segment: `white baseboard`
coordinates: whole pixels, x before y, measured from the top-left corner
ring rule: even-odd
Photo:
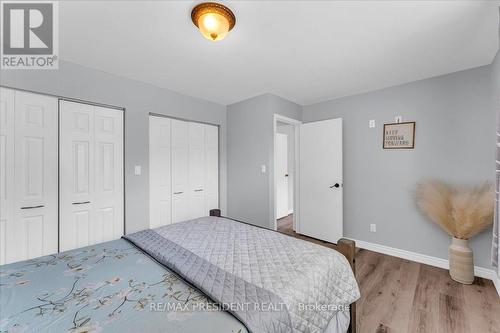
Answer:
[[[418,253],[399,249],[369,242],[352,239],[356,242],[356,246],[360,248],[401,258],[445,269],[449,269],[449,264],[448,260]],[[500,283],[498,280],[498,276],[494,270],[481,267],[475,266],[474,271],[475,276],[489,279],[493,281],[500,296]]]

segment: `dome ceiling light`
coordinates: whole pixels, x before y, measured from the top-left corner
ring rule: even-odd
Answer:
[[[234,27],[236,19],[232,11],[227,7],[221,4],[212,2],[205,2],[194,7],[191,13],[191,18],[193,22],[198,28],[204,37],[212,41],[217,41],[222,40],[233,27]]]

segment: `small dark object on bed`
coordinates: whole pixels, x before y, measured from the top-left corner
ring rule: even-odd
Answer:
[[[355,241],[344,238],[340,238],[337,243],[337,250],[344,255],[347,259],[355,276]],[[350,324],[347,333],[356,333],[356,302],[353,302],[350,306]],[[220,209],[210,209],[210,216],[221,217],[221,213]]]

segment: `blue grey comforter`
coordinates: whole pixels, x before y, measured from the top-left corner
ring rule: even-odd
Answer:
[[[242,321],[252,333],[323,332],[332,318],[337,312],[346,310],[350,304],[360,297],[359,289],[349,263],[343,255],[334,250],[272,231],[219,217],[205,217],[149,230],[145,230],[125,236],[131,241],[154,258],[183,277]]]
[[[189,285],[173,273],[150,258],[128,241],[121,239],[115,241],[8,265],[0,266],[0,332],[158,332],[181,333],[201,332],[220,333],[243,333],[247,331],[243,324],[228,313],[214,307],[204,294]]]

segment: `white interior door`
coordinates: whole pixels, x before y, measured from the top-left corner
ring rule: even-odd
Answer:
[[[343,236],[343,194],[342,171],[342,118],[301,124],[300,129],[300,151],[299,202],[300,206],[299,233],[319,239],[335,243]]]
[[[204,139],[205,147],[205,209],[203,215],[207,215],[210,209],[219,208],[219,169],[218,165],[219,161],[218,145],[219,147],[218,130],[218,126],[204,125],[205,129],[205,141]]]
[[[218,127],[210,125],[160,117],[150,116],[150,183],[151,227],[157,227],[163,225],[206,216],[210,209],[219,207],[218,133]]]
[[[94,131],[95,175],[94,200],[95,220],[92,221],[92,231],[93,243],[98,243],[120,238],[124,232],[124,201],[123,166],[124,162],[123,157],[123,111],[114,109],[94,106]]]
[[[150,128],[149,126],[150,135],[150,228],[155,228],[172,223],[172,194],[171,171],[171,120],[168,118],[150,116]]]
[[[13,249],[14,242],[9,241],[7,234],[7,226],[12,226],[14,222],[15,196],[14,173],[15,165],[14,148],[15,110],[14,108],[15,94],[14,90],[0,88],[0,266],[13,260],[6,261],[13,255],[7,252],[8,248],[10,253]]]
[[[172,119],[171,122],[171,145],[172,153],[171,152],[172,164],[172,223],[188,220],[190,217],[189,208],[189,184],[188,180],[189,172],[189,137],[188,122]]]
[[[14,174],[7,175],[7,177],[14,177],[15,193],[14,220],[7,225],[7,255],[6,262],[18,261],[58,252],[58,173],[57,98],[18,91],[15,91],[15,167]]]
[[[15,192],[14,174],[15,166],[15,153],[14,155],[15,142],[14,138],[15,132],[15,91],[10,89],[0,88],[0,266],[13,260],[6,261],[12,254],[7,254],[7,249],[12,252],[14,243],[8,241],[7,230],[7,226],[14,226]]]
[[[280,133],[276,133],[276,176],[277,186],[276,190],[277,192],[276,215],[278,219],[284,217],[288,215],[288,170],[288,152],[287,135]]]
[[[119,110],[96,107],[92,105],[66,101],[60,101],[60,184],[60,250],[64,251],[105,241],[119,238],[123,233],[123,112]]]
[[[95,202],[94,191],[94,115],[93,106],[85,104],[64,101],[60,101],[60,222],[60,250],[64,251],[93,244],[91,233],[91,223],[95,220],[94,207]]]
[[[188,177],[189,185],[189,218],[192,219],[204,216],[208,214],[205,210],[205,144],[205,124],[190,122],[188,126],[189,136],[189,161],[188,166],[189,173]]]

